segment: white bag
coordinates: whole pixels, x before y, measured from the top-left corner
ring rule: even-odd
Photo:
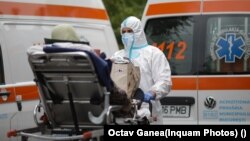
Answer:
[[[135,92],[139,85],[140,81],[140,71],[139,67],[134,66],[131,62],[127,63],[113,63],[112,66],[111,74],[111,78],[115,84],[116,86],[125,91],[128,97],[128,99],[131,99],[133,96]]]

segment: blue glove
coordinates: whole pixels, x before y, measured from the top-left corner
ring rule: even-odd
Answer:
[[[149,100],[154,100],[156,98],[153,96],[154,95],[149,92],[145,92],[147,93],[144,93],[144,100],[142,101],[149,103],[151,101]]]

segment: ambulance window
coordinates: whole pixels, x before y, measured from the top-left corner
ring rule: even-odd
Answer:
[[[1,44],[0,45],[0,85],[5,83],[4,74],[3,61],[2,55],[2,51]]]
[[[170,64],[172,73],[174,75],[182,75],[193,74],[194,71],[192,63],[193,63],[193,45],[194,21],[193,17],[170,17],[168,18],[162,18],[152,19],[147,22],[146,26],[145,31],[149,44],[156,46],[162,50],[166,56]]]
[[[249,39],[250,31],[250,17],[244,16],[239,16],[236,15],[232,16],[220,16],[214,17],[210,16],[207,20],[207,24],[206,42],[205,46],[206,46],[204,63],[204,67],[202,71],[201,70],[202,74],[242,74],[250,72],[250,57],[249,59],[250,53],[250,44]]]

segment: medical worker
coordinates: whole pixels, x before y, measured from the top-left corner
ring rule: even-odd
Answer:
[[[139,86],[144,92],[144,101],[141,108],[138,112],[138,116],[145,116],[150,118],[151,114],[148,103],[151,101],[153,106],[152,116],[157,116],[157,123],[162,124],[162,119],[160,99],[164,97],[170,92],[172,84],[171,77],[171,72],[170,67],[168,61],[162,51],[156,47],[149,45],[146,39],[146,37],[142,27],[141,22],[137,17],[131,16],[124,20],[121,24],[121,31],[122,41],[124,45],[124,49],[115,52],[111,59],[121,58],[126,57],[130,59],[133,64],[140,67],[141,78]]]

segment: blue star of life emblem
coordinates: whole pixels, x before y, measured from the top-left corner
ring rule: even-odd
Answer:
[[[245,45],[245,43],[242,37],[242,36],[236,38],[236,34],[234,33],[226,33],[226,37],[225,38],[221,37],[217,40],[216,47],[217,45],[218,49],[216,49],[216,54],[219,59],[225,58],[225,62],[228,63],[233,63],[235,62],[235,58],[241,59],[244,53],[244,49],[243,48]]]

